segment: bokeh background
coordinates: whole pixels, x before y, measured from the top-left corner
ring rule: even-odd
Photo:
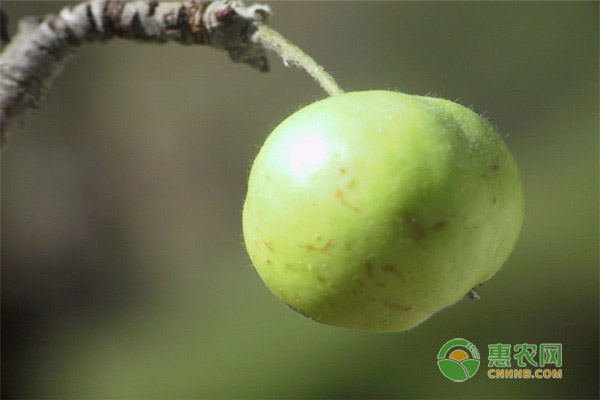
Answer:
[[[273,25],[327,67],[346,90],[389,89],[456,99],[484,114],[502,131],[521,168],[526,196],[526,221],[516,249],[501,272],[480,291],[480,302],[464,300],[406,333],[374,334],[320,325],[292,311],[270,294],[251,266],[241,237],[241,212],[250,164],[269,131],[297,109],[325,96],[301,71],[285,68],[274,55],[270,74],[261,74],[244,65],[231,63],[224,52],[202,47],[140,45],[119,40],[85,46],[65,68],[46,103],[16,131],[2,159],[2,398],[307,398],[598,398],[598,2],[275,2]],[[464,337],[476,344],[486,361],[488,343],[563,343],[563,380],[488,380],[485,366],[467,383],[455,384],[442,377],[435,362],[439,346],[453,337]],[[2,1],[14,28],[19,17],[57,11],[67,3]]]

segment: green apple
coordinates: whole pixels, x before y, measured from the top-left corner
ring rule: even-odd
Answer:
[[[243,228],[245,243],[254,266],[269,289],[293,309],[319,322],[338,326],[384,332],[401,331],[414,327],[439,310],[456,303],[474,287],[492,277],[506,261],[516,242],[523,221],[524,205],[520,177],[513,157],[499,134],[476,113],[452,101],[387,91],[365,91],[348,93],[316,102],[299,110],[280,124],[267,139],[252,165],[243,213]]]

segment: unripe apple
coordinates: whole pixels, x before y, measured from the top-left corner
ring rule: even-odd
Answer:
[[[255,268],[271,291],[293,309],[319,322],[339,326],[376,331],[400,331],[414,327],[439,310],[453,304],[465,296],[472,288],[489,279],[500,269],[515,245],[523,221],[524,205],[520,178],[514,159],[499,134],[476,113],[452,101],[385,91],[350,92],[316,102],[299,110],[280,124],[267,139],[252,166],[243,213],[243,229],[246,246]]]

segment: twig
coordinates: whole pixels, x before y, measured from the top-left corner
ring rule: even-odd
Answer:
[[[262,45],[248,40],[258,25],[263,23],[270,14],[270,7],[261,4],[248,5],[235,1],[220,0],[209,3],[203,2],[176,2],[105,0],[93,0],[73,7],[64,8],[58,15],[49,15],[42,18],[26,18],[20,22],[17,33],[0,55],[0,134],[3,148],[11,130],[26,112],[39,106],[46,96],[51,85],[68,59],[83,43],[120,38],[155,43],[178,42],[182,44],[208,45],[228,51],[233,61],[246,63],[261,71],[268,71],[268,64]],[[2,31],[6,30],[6,23],[3,16]]]
[[[263,72],[269,69],[264,49],[273,51],[280,55],[286,66],[293,65],[301,68],[311,75],[330,96],[343,93],[333,78],[307,54],[265,24],[272,11],[268,6],[259,4],[247,5],[239,1],[221,0],[210,2],[176,2],[108,0],[92,0],[63,10],[57,15],[49,15],[42,18],[32,17],[21,20],[17,33],[10,44],[6,45],[10,39],[6,33],[6,15],[2,12],[1,30],[2,42],[6,46],[0,57],[0,137],[3,149],[11,130],[26,112],[39,106],[46,96],[53,82],[69,58],[83,43],[118,38],[154,43],[164,43],[172,41],[187,45],[192,44],[207,45],[227,51],[233,61],[246,63]]]

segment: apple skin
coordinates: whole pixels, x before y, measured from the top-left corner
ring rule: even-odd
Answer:
[[[476,113],[452,101],[387,91],[352,92],[318,101],[299,110],[280,124],[267,139],[253,163],[243,213],[243,230],[246,247],[257,272],[271,291],[293,309],[321,323],[344,327],[381,332],[402,331],[416,326],[438,311],[459,301],[475,286],[490,279],[506,261],[518,238],[524,215],[524,203],[520,177],[515,161],[500,135]]]

